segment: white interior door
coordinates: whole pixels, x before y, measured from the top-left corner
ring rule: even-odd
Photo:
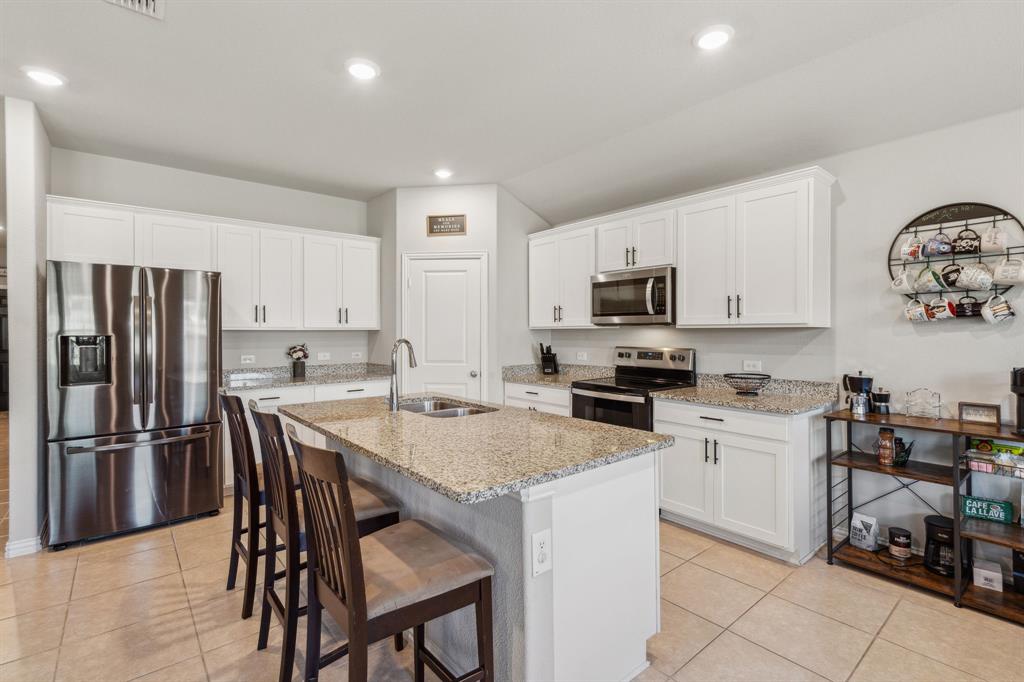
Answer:
[[[734,275],[735,259],[734,228],[734,200],[730,197],[698,203],[678,209],[678,237],[677,275],[678,325],[706,325],[733,324],[736,319]]]
[[[485,318],[482,307],[486,300],[486,282],[480,258],[407,258],[405,275],[406,291],[403,300],[403,335],[412,343],[419,366],[411,370],[402,357],[403,392],[440,392],[467,398],[480,399],[482,383],[483,327]]]

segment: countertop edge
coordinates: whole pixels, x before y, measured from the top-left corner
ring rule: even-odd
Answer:
[[[797,409],[775,408],[768,408],[761,406],[746,406],[685,397],[661,396],[654,392],[653,399],[669,403],[682,403],[722,409],[728,409],[745,412],[786,416],[798,416],[826,409],[835,404],[836,401],[830,400],[814,404],[805,408]],[[792,396],[785,395],[780,397],[792,398]]]
[[[572,379],[565,383],[560,383],[537,381],[526,379],[503,379],[504,383],[521,385],[534,386],[545,388],[550,388],[568,391],[571,387],[571,383],[576,379]]]

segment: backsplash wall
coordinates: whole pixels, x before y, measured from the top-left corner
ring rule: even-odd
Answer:
[[[367,362],[368,332],[358,331],[309,330],[305,331],[275,330],[223,331],[222,338],[222,368],[226,370],[248,367],[254,368],[286,365],[291,362],[284,352],[293,345],[305,342],[310,350],[310,364],[335,364],[355,362]],[[240,359],[242,354],[255,356],[255,364],[242,365]],[[326,360],[317,360],[317,352],[329,352],[332,356]],[[353,353],[359,353],[361,357],[353,357]]]

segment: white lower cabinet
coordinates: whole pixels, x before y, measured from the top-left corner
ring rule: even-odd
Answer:
[[[815,508],[824,495],[824,429],[819,411],[798,415],[774,415],[708,407],[665,400],[655,400],[654,431],[675,437],[674,445],[659,452],[659,493],[662,516],[794,563],[806,561],[824,540],[824,511]]]
[[[505,383],[504,405],[565,416],[571,416],[571,397],[568,388],[545,387],[527,384]]]

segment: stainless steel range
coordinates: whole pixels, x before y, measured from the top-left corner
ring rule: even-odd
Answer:
[[[47,265],[47,409],[48,542],[53,545],[135,529],[218,509],[224,496],[217,393],[220,377],[220,273],[51,261]]]
[[[678,348],[655,348],[624,346],[615,348],[615,375],[605,378],[575,381],[571,384],[572,410],[573,417],[649,431],[653,430],[653,392],[696,385],[695,349]]]

